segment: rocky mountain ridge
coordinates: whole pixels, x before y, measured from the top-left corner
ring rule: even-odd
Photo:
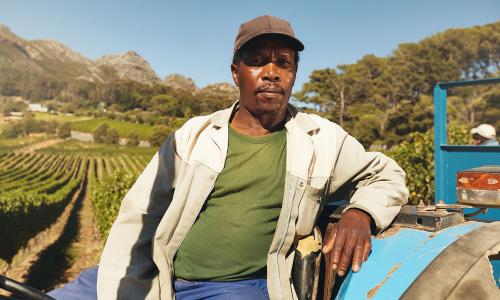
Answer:
[[[52,40],[26,40],[16,35],[6,25],[0,24],[0,72],[5,74],[14,73],[19,75],[30,74],[43,78],[55,77],[70,80],[83,80],[91,82],[103,82],[118,79],[135,81],[146,84],[159,83],[160,79],[146,60],[137,53],[133,51],[115,55],[106,55],[95,60],[89,59],[60,42]]]

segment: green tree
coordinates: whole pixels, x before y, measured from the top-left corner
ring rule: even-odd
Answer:
[[[218,110],[224,109],[228,107],[238,99],[239,94],[239,90],[233,85],[226,83],[217,83],[208,85],[201,89],[196,92],[195,98],[199,99],[201,103],[201,113],[211,113]]]
[[[105,138],[107,134],[109,127],[107,123],[102,123],[94,132],[93,136],[94,138],[94,142],[99,143],[104,143]]]
[[[129,133],[127,137],[127,144],[131,145],[136,146],[140,143],[140,138],[138,134],[135,132],[133,131]]]
[[[104,138],[104,143],[113,144],[118,144],[120,136],[115,128],[109,128],[106,133],[105,137]]]
[[[68,122],[64,122],[58,127],[57,134],[59,138],[65,139],[70,137],[71,135],[71,124]]]
[[[157,95],[152,98],[149,105],[149,109],[158,113],[163,116],[178,117],[182,116],[182,109],[180,101],[172,95]]]
[[[152,135],[150,136],[148,140],[152,147],[160,147],[162,144],[170,134],[172,129],[167,126],[164,125],[154,126]]]

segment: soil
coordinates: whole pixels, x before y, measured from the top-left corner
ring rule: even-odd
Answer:
[[[62,139],[51,139],[37,143],[29,145],[18,150],[19,152],[24,153],[28,153],[35,152],[35,150],[36,150],[49,147],[54,145],[63,141]]]

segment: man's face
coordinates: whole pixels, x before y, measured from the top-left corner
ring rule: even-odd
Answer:
[[[488,139],[476,133],[472,135],[472,144],[476,145],[480,145],[481,144],[487,140],[488,140]]]
[[[296,51],[288,41],[271,36],[262,36],[250,41],[242,50],[240,56],[240,63],[231,65],[231,69],[234,82],[239,87],[240,93],[240,106],[247,110],[256,117],[266,114],[284,118],[288,102],[295,79],[297,70]]]

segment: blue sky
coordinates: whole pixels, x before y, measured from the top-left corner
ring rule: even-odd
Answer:
[[[428,36],[447,29],[482,25],[500,20],[500,0],[392,0],[268,1],[260,0],[250,1],[184,0],[166,1],[88,0],[84,1],[56,0],[36,1],[0,0],[0,22],[8,26],[21,37],[29,39],[52,39],[57,40],[88,57],[94,59],[106,54],[115,54],[133,50],[145,58],[160,77],[173,73],[179,73],[193,78],[199,87],[211,83],[231,80],[229,67],[231,59],[233,41],[240,23],[262,14],[269,14],[285,18],[291,22],[296,34],[307,47],[302,54],[295,89],[299,89],[313,70],[354,62],[367,54],[386,56],[401,43],[418,41]]]

